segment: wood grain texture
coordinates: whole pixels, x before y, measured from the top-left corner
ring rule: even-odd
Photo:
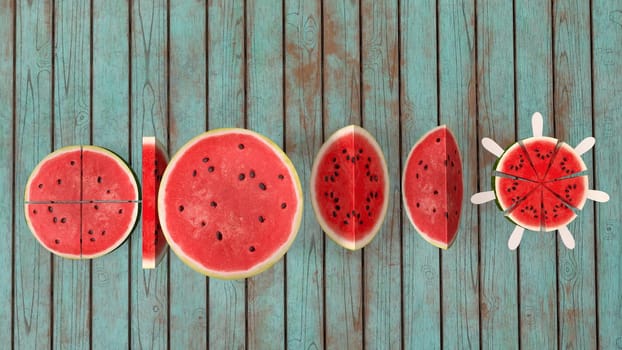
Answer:
[[[364,319],[364,346],[370,348],[387,348],[396,349],[401,346],[402,333],[401,326],[401,218],[399,112],[399,96],[398,17],[397,1],[361,1],[362,67],[362,125],[375,137],[384,153],[389,172],[389,203],[384,224],[375,239],[363,249],[364,259],[363,281]]]
[[[478,113],[478,129],[479,137],[490,137],[505,148],[515,142],[514,127],[514,102],[513,14],[512,4],[508,2],[477,2],[477,63],[478,85],[477,97]],[[518,339],[517,254],[508,249],[508,237],[513,228],[494,204],[480,206],[480,323],[480,340],[482,348],[491,349],[518,349],[519,345]],[[479,172],[479,185],[481,191],[490,190],[492,172],[495,159],[483,147],[479,147],[479,158],[481,166]]]
[[[245,43],[244,0],[211,0],[208,5],[208,125],[210,129],[226,127],[245,127]],[[209,347],[217,349],[240,349],[245,347],[246,341],[246,284],[245,280],[224,281],[210,278],[208,299],[209,309]]]
[[[439,57],[440,123],[445,124],[454,131],[462,155],[464,178],[464,195],[462,216],[458,235],[451,249],[441,253],[442,334],[442,347],[447,348],[480,348],[479,272],[478,257],[479,248],[478,209],[468,201],[469,195],[478,191],[477,180],[478,166],[477,161],[478,139],[476,124],[477,101],[476,88],[477,83],[475,54],[477,49],[475,41],[475,10],[473,2],[440,1],[438,9],[439,19]]]
[[[429,130],[437,126],[438,121],[437,28],[436,8],[438,3],[434,0],[424,1],[407,0],[400,2],[400,61],[401,125],[401,161],[405,162],[409,152],[419,138]],[[439,249],[427,243],[416,231],[403,210],[402,217],[402,245],[403,341],[404,349],[424,348],[429,349],[441,349],[441,310]]]
[[[620,271],[622,264],[622,240],[619,233],[622,226],[619,213],[621,212],[622,202],[620,195],[622,188],[617,176],[611,176],[619,171],[620,156],[617,151],[622,145],[617,131],[622,129],[622,80],[622,51],[619,44],[622,39],[622,11],[619,2],[599,0],[592,3],[592,41],[594,115],[593,113],[594,134],[596,138],[593,186],[610,194],[611,200],[605,204],[596,204],[596,266],[597,288],[598,346],[604,349],[622,348],[622,275]]]
[[[124,0],[93,2],[92,17],[92,99],[92,143],[109,149],[128,161],[130,153],[130,91],[129,30],[129,3]],[[130,248],[129,239],[110,254],[93,260],[91,274],[92,281],[91,332],[93,349],[118,349],[129,348],[130,322]],[[131,235],[140,235],[140,231],[135,230]]]
[[[250,1],[246,3],[246,82],[247,86],[246,105],[246,122],[248,128],[263,134],[283,148],[285,131],[284,118],[284,84],[283,9],[282,1],[272,0],[257,2]],[[285,347],[286,334],[285,295],[285,263],[283,258],[262,274],[247,279],[247,347],[251,349],[280,349]]]
[[[592,135],[592,120],[590,42],[590,10],[587,2],[567,0],[555,2],[553,10],[554,60],[554,98],[555,134],[557,138],[575,146],[585,137]],[[576,248],[568,251],[558,239],[558,294],[559,346],[565,348],[594,348],[597,344],[596,314],[594,211],[592,201],[587,201],[579,216],[568,226],[576,241]],[[592,151],[581,156],[587,165],[589,175],[593,182],[593,170]]]
[[[14,61],[15,25],[14,21],[15,9],[15,3],[11,0],[2,0],[0,4],[0,37],[5,39],[0,42],[0,76],[5,78],[0,81],[0,105],[4,106],[0,111],[0,135],[4,135],[0,140],[0,162],[7,165],[0,169],[0,193],[4,194],[6,199],[0,202],[0,227],[4,228],[0,233],[0,283],[0,301],[3,305],[0,315],[0,339],[5,339],[5,346],[12,344],[13,318],[13,249],[14,225],[13,227],[14,197],[13,179],[14,171],[14,149],[13,145],[14,115]]]
[[[552,43],[552,16],[550,2],[545,0],[515,3],[515,32],[516,110],[517,140],[532,136],[531,115],[538,110],[544,118],[543,135],[554,135],[552,45],[542,45],[541,42]],[[541,234],[535,233],[528,233],[524,236],[518,251],[519,275],[518,302],[520,306],[520,346],[526,348],[541,348],[552,349],[557,348],[557,304],[556,233]]]
[[[90,1],[83,1],[54,3],[54,54],[53,58],[54,76],[54,130],[53,148],[57,149],[65,146],[90,143],[90,78]],[[55,335],[52,346],[58,348],[71,347],[77,349],[88,349],[90,345],[90,277],[90,260],[76,261],[53,256],[53,331]]]
[[[343,1],[324,1],[322,23],[323,55],[323,131],[325,139],[340,128],[350,124],[361,124],[360,60],[360,5],[358,1],[341,0]],[[344,249],[325,236],[324,240],[325,292],[325,325],[326,349],[360,349],[363,345],[362,253],[361,249],[353,252]]]
[[[142,148],[141,141],[143,135],[154,136],[164,144],[168,144],[168,117],[167,56],[168,45],[167,38],[167,3],[163,0],[155,1],[137,0],[131,2],[130,50],[131,54],[131,141],[131,166],[138,175],[142,172],[141,156]],[[141,349],[163,349],[167,347],[169,330],[168,325],[169,316],[168,287],[169,277],[168,258],[163,259],[156,270],[142,270],[142,247],[140,235],[132,235],[130,243],[131,260],[130,275],[130,308],[131,322],[130,347]],[[141,232],[140,221],[135,228],[135,232]]]
[[[207,12],[205,2],[192,0],[170,2],[169,14],[170,18],[169,28],[169,57],[170,61],[169,82],[170,91],[169,96],[169,147],[171,156],[189,140],[206,129],[207,102],[206,97],[207,92],[206,51],[207,40],[206,31]],[[169,298],[170,312],[169,329],[170,343],[180,348],[191,349],[207,348],[207,280],[205,276],[198,274],[181,261],[176,255],[169,250],[170,257]]]
[[[296,168],[302,185],[303,194],[309,193],[310,174],[314,158],[322,142],[322,122],[321,25],[321,3],[298,0],[287,0],[285,4],[285,127],[285,150]],[[324,343],[323,258],[323,233],[316,220],[309,196],[304,199],[302,223],[297,237],[286,256],[286,313],[287,317],[286,342],[287,349],[322,349]]]

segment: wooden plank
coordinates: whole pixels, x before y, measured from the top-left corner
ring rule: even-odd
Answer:
[[[208,126],[212,129],[226,127],[244,127],[245,96],[244,55],[245,46],[244,27],[244,0],[210,0],[208,6]],[[209,310],[209,334],[218,336],[209,336],[209,347],[218,349],[227,348],[244,348],[246,336],[246,285],[245,280],[226,281],[214,279],[210,279],[208,300]]]
[[[54,15],[54,54],[52,58],[54,66],[54,136],[53,143],[54,149],[70,145],[90,143],[90,21],[90,1],[83,0],[74,2],[64,1],[55,2]],[[53,347],[70,347],[78,349],[88,349],[90,345],[90,268],[90,261],[74,261],[54,256],[52,261],[53,271]]]
[[[364,314],[364,347],[377,348],[385,347],[395,349],[400,348],[402,343],[401,312],[401,184],[400,162],[399,93],[398,18],[398,2],[393,0],[385,1],[361,1],[362,67],[362,125],[375,137],[384,153],[389,172],[389,203],[384,224],[377,236],[363,251],[364,257],[363,298],[365,303]]]
[[[400,2],[400,38],[401,126],[401,158],[404,163],[410,150],[421,136],[437,125],[438,118],[437,71],[437,36],[436,0],[424,1],[407,0]],[[441,324],[440,275],[439,250],[422,239],[416,231],[403,210],[402,217],[402,255],[403,333],[405,349],[421,348],[430,349],[439,349],[441,344]]]
[[[583,1],[568,0],[555,2],[553,11],[554,19],[553,25],[554,51],[554,98],[555,132],[557,138],[574,146],[585,137],[592,135],[592,120],[590,42],[590,12],[589,3]],[[568,226],[576,241],[576,248],[570,251],[558,239],[558,294],[559,346],[565,348],[595,348],[597,339],[596,324],[595,252],[593,204],[589,200],[575,221]],[[588,152],[582,156],[589,170],[589,175],[593,174],[592,152]]]
[[[168,127],[167,52],[167,1],[161,0],[151,2],[138,0],[132,2],[130,34],[131,86],[131,161],[133,169],[138,174],[142,172],[141,155],[142,148],[141,141],[143,135],[156,136],[162,143],[167,144]],[[131,320],[130,347],[137,348],[162,349],[168,346],[168,258],[162,261],[156,270],[142,270],[142,247],[140,234],[132,236],[130,243],[131,260],[130,281],[130,300]],[[140,221],[134,230],[141,232]]]
[[[477,56],[478,88],[477,94],[478,112],[478,131],[480,137],[486,136],[507,147],[515,141],[514,128],[514,75],[513,42],[513,3],[507,2],[477,2]],[[516,253],[508,249],[508,238],[514,226],[510,224],[494,204],[479,207],[480,223],[480,341],[482,348],[493,349],[497,348],[514,349],[519,348],[518,337],[517,257]],[[484,165],[479,168],[479,183],[481,192],[491,190],[490,180],[496,156],[492,155],[482,147],[479,147],[479,158]]]
[[[16,11],[16,98],[15,163],[14,222],[14,298],[13,302],[14,314],[13,347],[20,349],[50,348],[52,331],[51,298],[52,285],[51,276],[51,255],[36,240],[27,226],[22,211],[24,198],[22,193],[29,175],[39,161],[52,150],[52,67],[51,63],[52,51],[52,32],[51,1],[33,3],[19,2]]]
[[[5,346],[12,344],[13,324],[13,242],[14,231],[13,226],[13,211],[21,213],[20,207],[14,207],[14,194],[22,191],[14,191],[13,185],[14,165],[14,114],[15,110],[14,99],[14,57],[15,24],[14,20],[15,10],[15,3],[11,0],[1,0],[0,5],[0,37],[5,39],[0,42],[0,76],[4,77],[0,82],[0,105],[5,106],[0,111],[0,135],[4,135],[0,140],[0,162],[5,165],[0,171],[0,193],[3,193],[6,199],[0,202],[0,227],[6,228],[0,232],[0,301],[3,306],[0,315],[0,339],[5,339]]]
[[[285,148],[298,172],[304,193],[309,193],[310,173],[315,155],[322,142],[322,124],[321,25],[321,3],[301,0],[287,0],[285,4],[285,96],[286,110],[285,123],[286,127]],[[323,233],[316,220],[309,196],[306,196],[302,221],[298,236],[286,256],[287,268],[286,274],[287,336],[286,343],[288,348],[323,348],[324,341],[323,278]]]
[[[92,41],[92,102],[93,144],[107,148],[118,154],[123,159],[128,161],[130,153],[130,118],[129,113],[130,101],[129,4],[124,0],[92,2],[92,17],[93,34]],[[129,347],[130,322],[129,311],[130,249],[127,241],[113,252],[92,261],[92,293],[91,332],[93,349],[120,349]],[[136,229],[131,235],[141,235]]]
[[[545,0],[515,3],[515,32],[520,34],[515,36],[516,76],[516,110],[517,140],[532,136],[531,115],[538,110],[544,117],[544,135],[553,135],[554,124],[552,107],[553,90],[552,45],[542,45],[542,43],[552,43],[552,18],[550,2]],[[552,349],[557,348],[557,282],[556,259],[556,233],[548,234],[528,234],[523,237],[518,251],[519,261],[520,346],[526,348],[541,348]]]
[[[263,134],[283,148],[284,138],[283,46],[283,20],[282,1],[246,2],[246,68],[247,90],[246,103],[248,128]],[[261,349],[265,348],[276,349],[284,348],[285,330],[285,303],[284,260],[282,260],[258,276],[247,279],[247,347],[253,349]]]
[[[361,124],[360,76],[360,17],[360,5],[358,1],[340,1],[324,1],[322,22],[323,34],[323,84],[324,88],[323,103],[324,137],[327,138],[340,128],[350,124]],[[362,259],[362,251],[347,251],[328,238],[324,238],[325,290],[325,341],[327,349],[361,349],[363,345]]]
[[[622,51],[619,44],[622,39],[622,14],[617,1],[597,0],[592,3],[592,42],[594,114],[593,112],[594,134],[596,138],[595,159],[595,174],[593,186],[610,194],[611,201],[605,204],[596,204],[596,264],[597,287],[598,347],[605,349],[622,347],[622,272],[622,239],[620,239],[620,215],[622,204],[619,193],[622,193],[621,185],[616,176],[611,174],[619,174],[620,164],[619,150],[622,146],[618,132],[622,129],[622,80]]]
[[[170,93],[169,107],[170,119],[169,142],[171,156],[190,139],[206,129],[206,96],[207,92],[206,79],[206,3],[191,0],[170,2],[169,58],[170,62],[169,81]],[[171,252],[169,297],[170,317],[169,325],[170,343],[179,348],[192,349],[207,348],[207,279],[190,268]]]
[[[478,167],[477,162],[478,143],[475,123],[476,119],[477,99],[476,93],[475,28],[474,6],[472,1],[460,3],[452,1],[441,1],[438,6],[439,20],[439,54],[440,124],[447,124],[454,132],[463,157],[464,187],[463,211],[458,235],[451,249],[441,253],[442,332],[442,348],[476,348],[480,347],[478,252],[478,208],[469,202],[469,196],[478,191],[477,180]]]

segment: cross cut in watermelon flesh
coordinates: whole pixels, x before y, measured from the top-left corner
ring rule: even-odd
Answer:
[[[121,159],[108,150],[98,147],[85,145],[64,147],[52,153],[42,160],[32,173],[26,185],[25,202],[25,213],[28,224],[34,236],[46,248],[57,255],[73,259],[98,257],[112,251],[126,239],[134,225],[138,210],[138,195],[136,182],[131,171]]]
[[[334,241],[343,247],[352,250],[360,249],[369,243],[375,236],[383,223],[388,205],[389,178],[384,155],[372,135],[359,126],[351,125],[339,130],[329,137],[319,151],[315,159],[311,175],[311,187],[312,203],[318,220],[325,233]]]

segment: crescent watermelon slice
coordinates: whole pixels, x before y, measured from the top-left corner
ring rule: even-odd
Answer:
[[[167,247],[166,240],[163,235],[158,216],[157,209],[157,194],[160,186],[160,182],[168,161],[168,157],[161,143],[157,141],[155,137],[143,137],[142,162],[142,235],[142,267],[145,269],[152,269],[157,266],[167,251]]]

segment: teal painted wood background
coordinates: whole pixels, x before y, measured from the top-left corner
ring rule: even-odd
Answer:
[[[621,175],[622,85],[622,3],[612,0],[503,1],[499,0],[331,0],[317,1],[295,0],[74,0],[0,0],[0,163],[0,334],[0,347],[15,349],[165,349],[316,349],[449,349],[482,348],[491,349],[622,348],[622,189]],[[351,123],[364,125],[384,148],[390,171],[391,200],[386,221],[375,241],[361,251],[348,252],[324,237],[306,198],[302,229],[287,256],[264,274],[245,280],[225,282],[204,277],[190,270],[171,253],[155,271],[142,271],[140,224],[127,242],[110,255],[91,261],[70,261],[53,256],[36,243],[23,218],[23,191],[28,174],[45,155],[61,146],[81,143],[102,145],[121,155],[140,173],[141,136],[154,135],[163,140],[172,156],[188,139],[204,130],[228,126],[247,127],[266,134],[284,148],[296,166],[306,191],[313,157],[325,138],[337,129]],[[590,185],[612,195],[608,204],[588,204],[570,228],[578,241],[575,251],[566,250],[555,234],[526,234],[518,251],[508,251],[506,243],[512,228],[493,205],[473,206],[468,201],[469,194],[488,189],[493,157],[479,146],[478,140],[487,135],[504,146],[530,134],[530,115],[540,110],[545,117],[545,132],[573,144],[592,134],[598,140],[594,150],[583,156],[590,169]],[[458,137],[464,160],[465,199],[459,238],[447,252],[428,245],[415,233],[402,211],[399,176],[409,148],[425,131],[439,124],[448,124]]]

